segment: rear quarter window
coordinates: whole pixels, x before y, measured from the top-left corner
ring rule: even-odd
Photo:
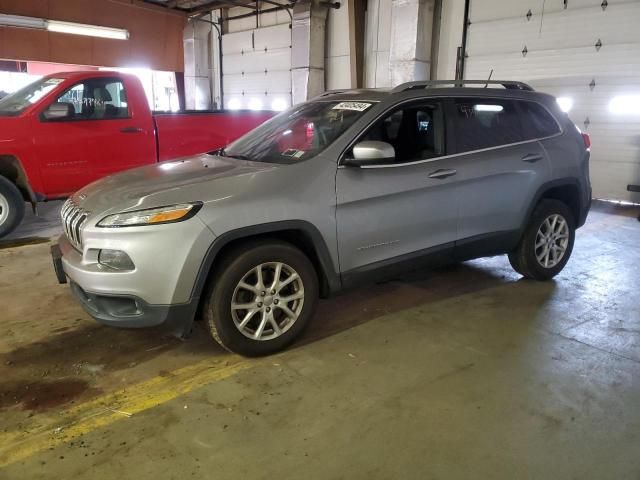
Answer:
[[[537,103],[529,101],[520,101],[519,104],[521,111],[521,122],[523,126],[525,138],[530,139],[542,138],[554,135],[560,132],[560,128],[557,122],[552,115],[548,112],[546,108]]]

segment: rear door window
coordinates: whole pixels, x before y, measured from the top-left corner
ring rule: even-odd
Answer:
[[[521,111],[521,119],[526,139],[533,139],[542,138],[554,135],[560,132],[560,128],[557,122],[545,107],[537,103],[529,101],[518,101]]]
[[[498,99],[464,98],[454,99],[454,119],[456,145],[458,153],[495,147],[520,142],[525,139],[517,109],[514,101]]]

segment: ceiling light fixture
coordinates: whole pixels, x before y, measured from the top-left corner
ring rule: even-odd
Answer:
[[[129,30],[123,29],[60,21],[13,15],[0,14],[0,26],[4,26],[22,28],[29,28],[45,30],[53,32],[78,35],[121,40],[127,40],[129,37]]]

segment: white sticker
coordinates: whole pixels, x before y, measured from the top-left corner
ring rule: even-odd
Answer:
[[[358,111],[362,112],[369,108],[373,104],[362,102],[341,102],[333,107],[334,110],[347,110]]]

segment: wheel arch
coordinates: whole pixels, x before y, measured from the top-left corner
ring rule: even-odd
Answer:
[[[216,238],[206,253],[196,278],[192,293],[191,298],[200,298],[208,282],[212,281],[212,275],[220,259],[228,252],[246,243],[262,239],[267,240],[272,239],[284,241],[295,246],[308,256],[314,266],[318,275],[321,296],[325,297],[341,289],[340,277],[336,272],[327,246],[324,239],[318,229],[309,222],[301,220],[293,220],[262,224],[233,230]]]
[[[30,185],[25,171],[20,161],[16,156],[7,154],[0,154],[0,175],[6,178],[14,184],[18,189],[26,202],[30,202],[33,206],[37,202],[37,198]]]
[[[566,204],[572,213],[576,224],[576,228],[583,224],[586,217],[583,206],[581,204],[582,193],[580,184],[576,179],[566,178],[544,183],[538,190],[529,208],[523,224],[521,230],[523,232],[532,216],[535,208],[542,199],[553,199],[558,200]]]

